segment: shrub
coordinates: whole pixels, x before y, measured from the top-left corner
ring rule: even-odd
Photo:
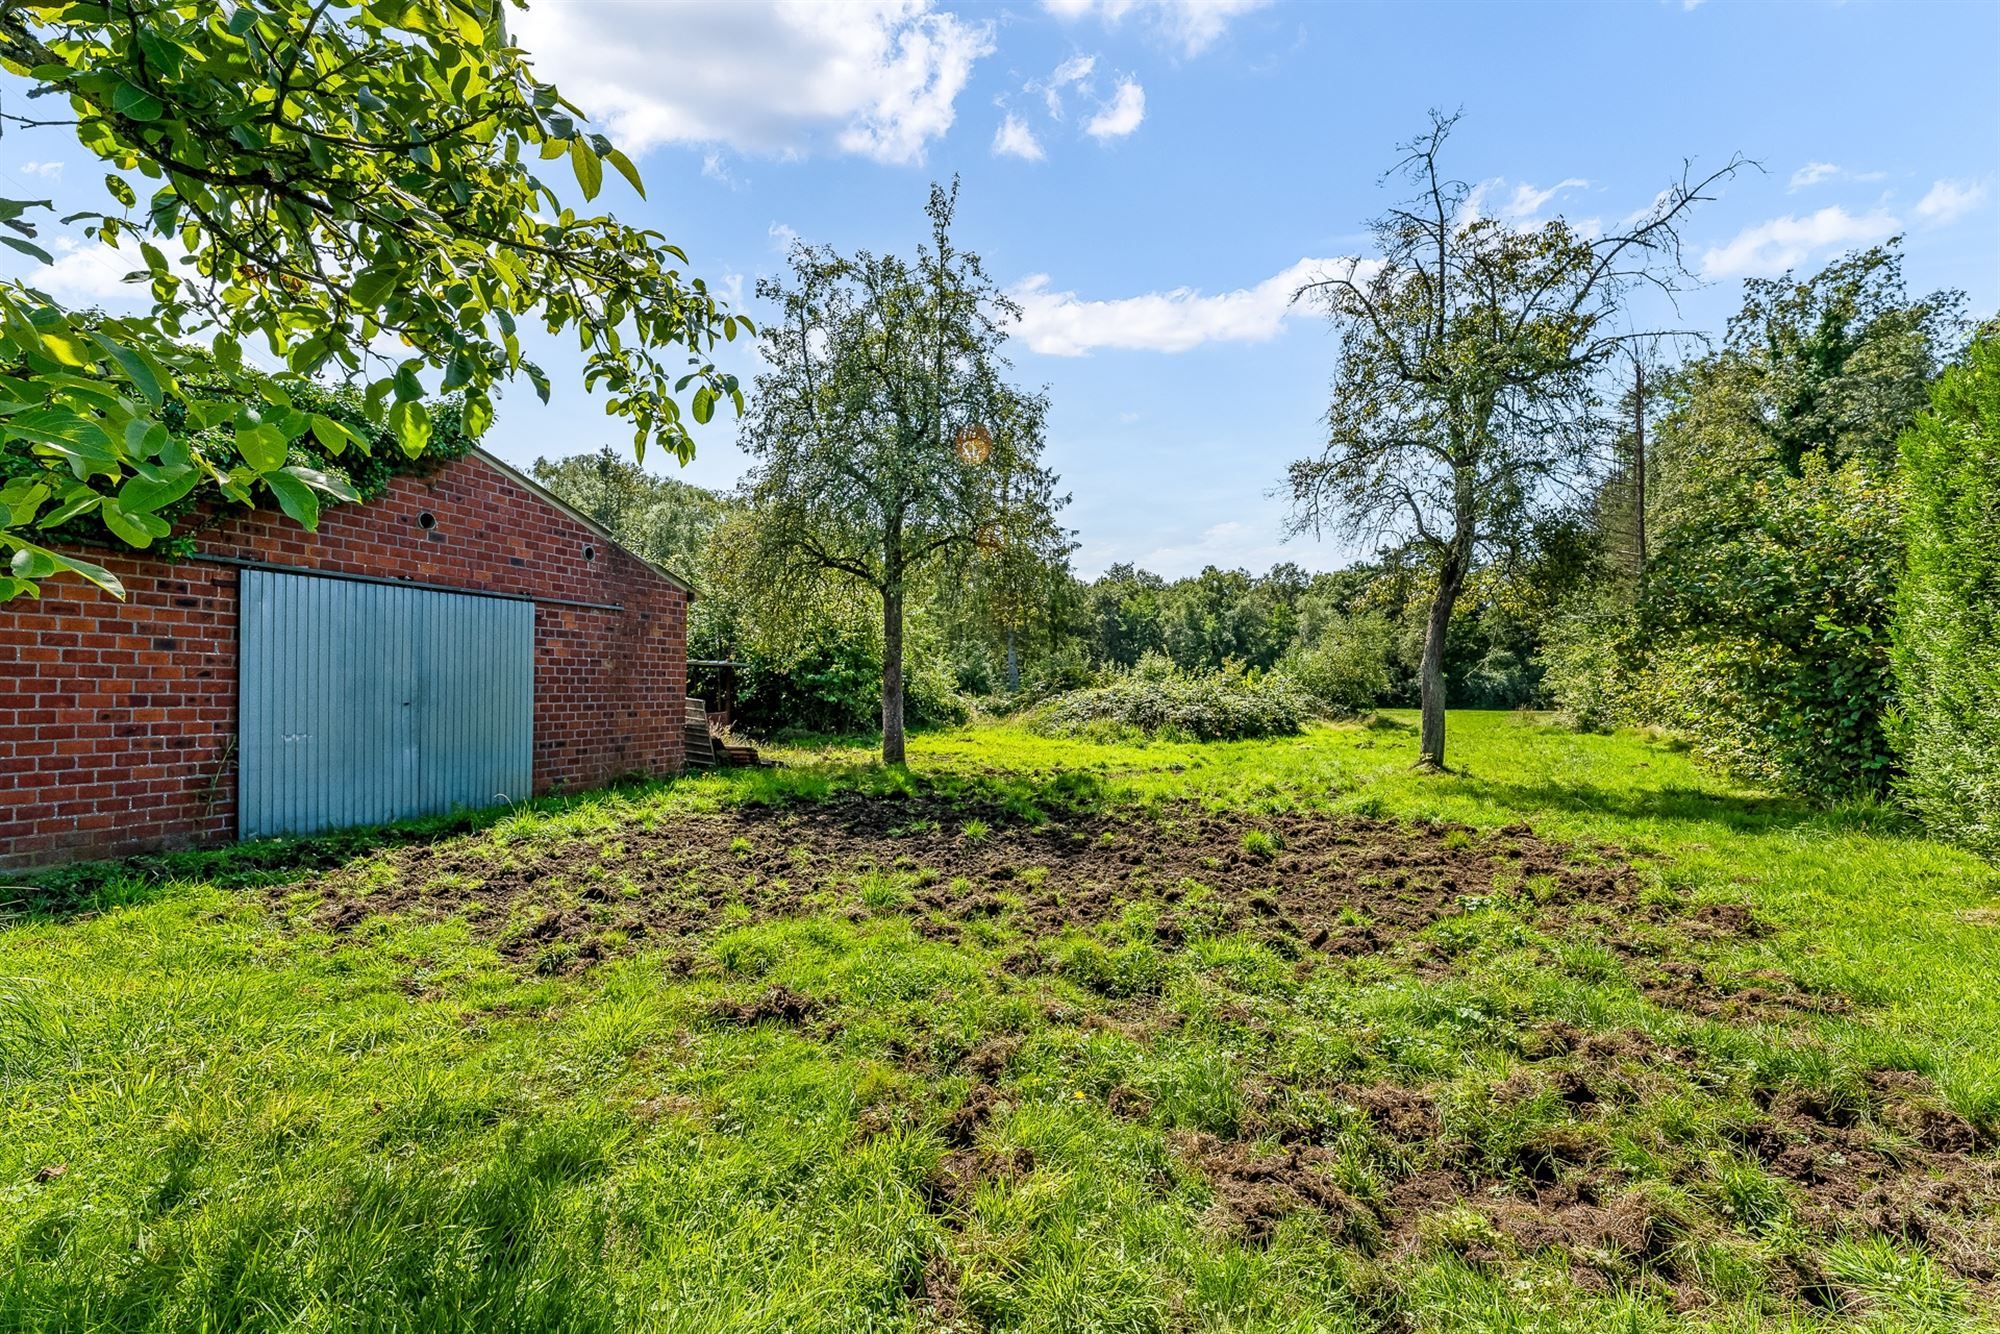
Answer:
[[[1543,635],[1542,654],[1545,686],[1556,709],[1568,725],[1584,731],[1603,731],[1630,720],[1631,679],[1626,664],[1634,622],[1630,593],[1623,588],[1594,586],[1565,602]]]
[[[1386,619],[1378,614],[1334,618],[1311,646],[1294,649],[1276,669],[1291,680],[1312,699],[1318,712],[1327,717],[1350,717],[1373,709],[1391,686],[1390,664],[1395,652],[1394,633]]]
[[[1991,856],[2000,854],[2000,334],[1975,341],[1962,365],[1948,370],[1934,388],[1931,408],[1900,441],[1908,492],[1905,525],[1909,562],[1897,595],[1894,660],[1902,711],[1896,738],[1907,770],[1899,786],[1903,796],[1931,828]]]
[[[1141,666],[1102,685],[1058,695],[1029,714],[1029,727],[1047,735],[1124,734],[1203,740],[1238,739],[1298,734],[1314,711],[1314,701],[1289,678],[1281,674],[1245,675],[1235,671],[1187,672],[1142,660]]]
[[[1775,469],[1714,497],[1681,526],[1662,558],[1649,567],[1642,616],[1658,632],[1639,667],[1647,717],[1685,735],[1703,757],[1747,777],[1817,796],[1841,797],[1884,790],[1898,763],[1885,728],[1895,689],[1889,654],[1894,592],[1902,561],[1900,490],[1873,465],[1857,459],[1834,467],[1811,457],[1796,477]]]
[[[959,691],[954,674],[948,664],[937,659],[928,657],[905,663],[905,707],[908,723],[913,726],[961,726],[971,719],[971,708],[967,698]]]

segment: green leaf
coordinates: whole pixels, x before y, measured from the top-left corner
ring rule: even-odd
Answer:
[[[431,427],[427,411],[421,401],[405,400],[395,403],[389,413],[389,424],[405,453],[413,457],[421,454],[429,446]]]
[[[308,530],[316,529],[319,515],[319,502],[312,489],[289,471],[277,471],[265,474],[263,481],[277,499],[281,509],[295,521]]]
[[[628,182],[641,198],[645,199],[645,190],[642,179],[635,166],[623,152],[614,148],[604,157]]]
[[[424,392],[422,384],[417,373],[421,363],[408,361],[398,367],[394,377],[394,392],[398,401],[413,401],[422,399]]]
[[[129,514],[152,513],[182,498],[189,493],[200,480],[202,474],[199,469],[190,466],[168,480],[152,481],[139,477],[131,478],[120,487],[117,497],[118,508]]]
[[[365,310],[374,310],[382,305],[385,297],[395,288],[398,273],[390,268],[372,267],[363,270],[355,276],[350,288],[350,299],[355,306]]]
[[[132,120],[144,122],[157,121],[164,113],[165,107],[158,97],[129,82],[121,82],[114,91],[112,99],[113,110]]]
[[[126,453],[136,460],[149,459],[161,453],[171,441],[171,435],[163,424],[143,418],[134,418],[126,424],[124,435],[124,446]]]
[[[18,252],[28,255],[45,264],[53,264],[53,257],[45,250],[27,241],[11,236],[0,236],[0,244],[4,244]]]
[[[97,421],[60,406],[17,412],[0,419],[0,434],[54,447],[69,455],[79,454],[90,458],[112,461],[111,440]]]
[[[461,428],[466,437],[476,440],[482,437],[493,421],[494,411],[490,400],[485,394],[468,394],[465,398],[462,413]]]
[[[156,538],[166,536],[171,530],[170,525],[153,514],[142,512],[127,512],[114,497],[104,497],[100,505],[100,512],[107,528],[129,545],[136,548],[147,548]]]
[[[37,319],[36,323],[43,348],[58,361],[70,366],[85,367],[94,365],[97,359],[88,342],[64,319],[58,317],[47,321]]]
[[[602,186],[602,166],[596,154],[582,138],[570,139],[569,154],[572,167],[586,200],[594,200]]]
[[[102,499],[101,495],[87,487],[79,486],[65,493],[62,503],[37,521],[37,528],[43,530],[52,529],[98,506]]]
[[[164,403],[164,388],[156,372],[156,366],[129,348],[99,332],[93,332],[90,338],[116,362],[136,389],[156,408]]]
[[[693,415],[697,423],[706,424],[712,420],[717,395],[713,389],[705,385],[697,389],[693,398]]]
[[[294,477],[315,489],[348,503],[359,503],[361,499],[360,493],[345,479],[337,475],[301,465],[291,465],[281,471],[285,474]]]
[[[321,414],[313,414],[310,423],[311,433],[319,442],[337,456],[343,453],[350,446],[367,453],[367,443],[335,419]]]
[[[16,550],[10,561],[9,567],[13,577],[24,580],[37,580],[44,579],[56,573],[59,567],[54,553],[35,546],[24,545]]]
[[[260,473],[269,473],[284,466],[288,450],[288,442],[282,430],[268,422],[260,422],[254,425],[239,425],[236,434],[238,450],[245,462]]]
[[[106,592],[121,600],[125,598],[125,591],[121,582],[104,567],[72,556],[54,553],[60,572],[71,572],[77,574]]]
[[[118,203],[127,208],[136,206],[137,196],[131,185],[116,174],[106,174],[105,184],[108,191]]]

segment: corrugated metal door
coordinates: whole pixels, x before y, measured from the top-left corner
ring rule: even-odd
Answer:
[[[240,580],[238,837],[307,833],[493,804],[530,795],[533,758],[533,605],[529,602],[246,568]]]

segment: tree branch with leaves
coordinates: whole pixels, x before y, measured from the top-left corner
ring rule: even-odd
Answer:
[[[42,466],[0,479],[0,598],[35,592],[41,580],[68,569],[119,592],[103,568],[47,546],[37,535],[92,514],[121,545],[144,548],[169,531],[159,509],[194,492],[279,507],[309,525],[317,493],[343,495],[337,480],[291,462],[289,445],[306,437],[337,453],[363,440],[292,404],[284,379],[336,378],[365,385],[364,406],[414,456],[430,441],[425,375],[462,398],[464,430],[476,439],[491,421],[495,387],[524,375],[546,400],[549,381],[521,349],[523,323],[578,338],[587,388],[606,390],[607,410],[632,422],[638,451],[657,443],[685,461],[695,449],[679,400],[693,386],[690,415],[705,422],[724,398],[743,406],[737,382],[708,359],[714,344],[749,326],[723,309],[677,248],[656,232],[575,211],[563,189],[596,200],[608,165],[644,195],[638,171],[551,86],[536,79],[494,0],[373,0],[335,7],[322,0],[104,0],[28,4],[0,2],[0,66],[32,83],[31,97],[66,101],[69,117],[6,111],[0,125],[65,128],[106,164],[110,208],[69,217],[106,245],[137,241],[135,275],[153,299],[147,315],[82,323],[30,282],[0,282],[0,439],[25,442]],[[167,430],[161,419],[198,340],[243,388],[242,400],[194,403],[205,444]],[[33,217],[48,201],[0,200],[0,242],[44,260]],[[257,342],[283,373],[274,379],[245,366],[244,344]]]

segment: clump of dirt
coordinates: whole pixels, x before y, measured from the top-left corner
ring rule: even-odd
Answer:
[[[1152,811],[1088,812],[1030,824],[1000,810],[922,797],[894,800],[853,796],[674,818],[649,831],[635,826],[601,842],[496,845],[478,837],[388,849],[372,861],[320,876],[318,923],[336,933],[352,930],[371,914],[404,911],[465,915],[510,958],[578,966],[646,939],[694,937],[728,921],[759,920],[847,906],[851,916],[904,914],[928,936],[952,939],[979,922],[1001,919],[1029,940],[1114,920],[1134,901],[1157,906],[1157,942],[1171,949],[1193,929],[1251,932],[1286,957],[1346,958],[1383,950],[1466,908],[1503,897],[1548,914],[1579,903],[1626,907],[1637,901],[1638,877],[1624,862],[1574,855],[1514,826],[1498,831],[1340,815],[1225,813],[1182,802]],[[879,900],[857,892],[857,879],[870,873],[902,880],[898,893]],[[975,819],[987,827],[981,838],[960,832]],[[1024,950],[1023,967],[1040,963]]]
[[[770,1019],[792,1026],[802,1023],[818,1011],[821,1002],[781,986],[772,986],[757,996],[748,1000],[725,998],[710,1006],[708,1015],[713,1022],[748,1027]]]
[[[1557,1023],[1532,1032],[1522,1045],[1529,1064],[1493,1089],[1495,1102],[1516,1103],[1553,1090],[1572,1115],[1541,1129],[1500,1162],[1452,1133],[1433,1091],[1389,1082],[1336,1086],[1326,1099],[1347,1118],[1332,1125],[1264,1124],[1252,1117],[1237,1140],[1180,1136],[1181,1156],[1210,1180],[1218,1218],[1246,1238],[1267,1237],[1289,1214],[1309,1209],[1384,1252],[1404,1253],[1442,1243],[1476,1263],[1502,1264],[1511,1257],[1555,1249],[1567,1255],[1579,1280],[1595,1286],[1644,1278],[1686,1298],[1696,1294],[1678,1242],[1698,1232],[1729,1228],[1732,1220],[1684,1202],[1712,1200],[1708,1155],[1695,1151],[1671,1166],[1664,1193],[1607,1162],[1593,1118],[1702,1072],[1701,1056],[1632,1030],[1590,1033]],[[1877,1232],[1916,1246],[1989,1297],[2000,1274],[2000,1168],[1991,1134],[1945,1106],[1928,1080],[1909,1072],[1875,1071],[1858,1101],[1792,1088],[1762,1091],[1760,1113],[1733,1131],[1734,1146],[1784,1182],[1796,1219],[1821,1238]],[[1360,1203],[1330,1183],[1322,1170],[1333,1158],[1319,1140],[1357,1121],[1385,1147],[1380,1162],[1404,1165],[1381,1199]],[[1800,1271],[1789,1283],[1802,1297],[1827,1279]],[[1481,1226],[1462,1224],[1468,1208]]]
[[[968,1149],[973,1145],[980,1127],[1001,1106],[1003,1099],[998,1090],[989,1084],[981,1084],[974,1087],[960,1106],[945,1118],[939,1132],[946,1144],[956,1149]]]
[[[1323,1149],[1296,1144],[1275,1153],[1239,1140],[1224,1140],[1205,1132],[1188,1132],[1175,1135],[1174,1146],[1184,1160],[1199,1170],[1209,1183],[1214,1200],[1210,1216],[1217,1226],[1254,1244],[1267,1242],[1284,1219],[1304,1208],[1316,1211],[1335,1235],[1351,1243],[1372,1246],[1380,1223],[1373,1209],[1350,1196],[1328,1174],[1334,1155]]]
[[[1019,1182],[1035,1170],[1036,1162],[1033,1152],[1023,1146],[1006,1149],[955,1149],[944,1154],[926,1184],[927,1196],[937,1205],[948,1205],[962,1209],[970,1205],[981,1185],[988,1181]]]

